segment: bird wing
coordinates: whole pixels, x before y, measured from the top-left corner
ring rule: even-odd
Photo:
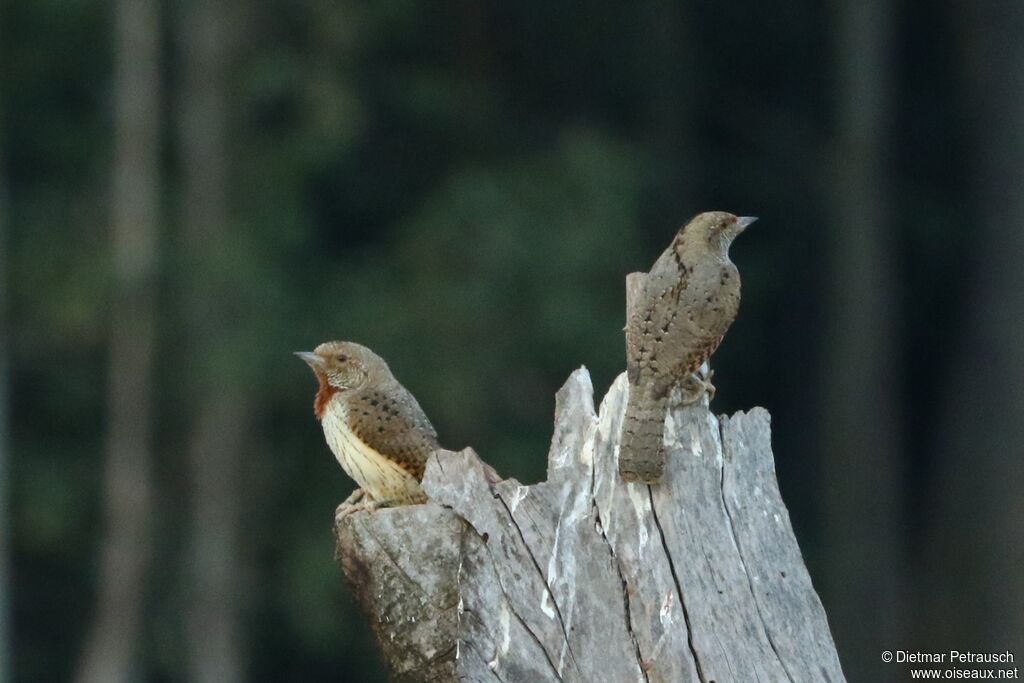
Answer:
[[[681,231],[674,241],[659,257],[651,269],[645,283],[643,293],[632,311],[626,327],[627,369],[630,381],[636,383],[644,376],[661,374],[667,371],[668,367],[659,367],[658,354],[667,336],[675,326],[675,319],[680,311],[679,302],[681,294],[688,287],[688,269],[681,257]]]
[[[422,478],[426,462],[430,454],[439,447],[436,431],[414,397],[403,387],[396,385],[385,389],[373,388],[359,390],[349,398],[348,412],[350,425],[354,434],[371,448],[394,461],[414,474],[418,479]]]

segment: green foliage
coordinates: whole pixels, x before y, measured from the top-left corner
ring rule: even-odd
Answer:
[[[621,365],[622,285],[615,285],[638,259],[637,215],[641,188],[638,158],[629,148],[586,130],[567,132],[552,149],[528,155],[500,169],[473,164],[450,174],[396,230],[384,256],[365,249],[324,279],[319,300],[338,302],[324,312],[321,337],[353,337],[381,350],[439,424],[443,441],[456,448],[472,442],[499,465],[508,464],[521,476],[538,477],[550,429],[544,425],[553,408],[553,391],[574,367],[564,361],[573,357],[594,367],[605,380]],[[524,453],[511,444],[529,444],[531,467],[523,467]]]

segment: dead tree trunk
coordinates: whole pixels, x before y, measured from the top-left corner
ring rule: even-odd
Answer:
[[[371,623],[386,662],[396,681],[640,681],[645,682],[844,681],[825,615],[805,567],[775,479],[768,413],[761,408],[718,419],[703,405],[673,408],[666,418],[667,468],[662,485],[625,484],[617,474],[618,443],[629,387],[624,374],[615,381],[596,414],[589,373],[580,368],[559,392],[546,481],[528,487],[510,479],[491,485],[474,451],[438,452],[428,464],[424,484],[430,504],[351,514],[336,528],[339,563]]]

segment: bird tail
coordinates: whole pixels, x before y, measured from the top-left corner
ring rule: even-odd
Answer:
[[[634,384],[630,386],[631,391],[627,405],[622,427],[619,456],[619,473],[626,482],[657,483],[661,480],[666,458],[663,445],[663,433],[666,405],[664,400],[656,400]]]

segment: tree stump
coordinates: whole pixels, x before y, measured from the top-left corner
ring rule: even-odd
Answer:
[[[548,458],[548,480],[527,487],[512,479],[492,483],[474,451],[438,451],[428,463],[424,482],[429,504],[350,514],[336,527],[338,560],[373,629],[394,681],[653,682],[844,681],[825,614],[804,564],[775,477],[768,412],[760,408],[717,419],[703,404],[671,408],[666,417],[667,464],[664,482],[655,486],[624,483],[617,474],[618,443],[630,385],[620,374],[595,413],[590,373],[577,369],[558,393],[554,434]]]

